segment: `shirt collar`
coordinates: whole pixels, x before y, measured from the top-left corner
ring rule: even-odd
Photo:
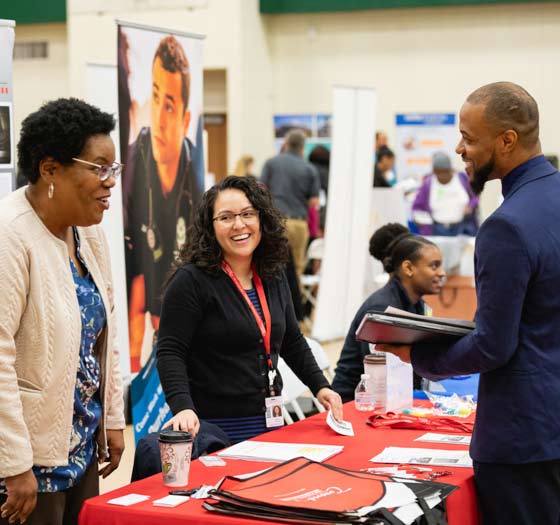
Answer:
[[[397,291],[402,300],[402,304],[405,305],[403,309],[410,312],[415,311],[423,310],[424,301],[421,299],[416,303],[412,303],[408,294],[402,284],[397,277],[393,276],[391,279],[391,284]]]
[[[546,159],[544,155],[539,155],[526,161],[519,165],[507,174],[502,180],[502,194],[504,198],[508,195],[514,186],[517,181],[528,171],[540,164],[546,162]]]

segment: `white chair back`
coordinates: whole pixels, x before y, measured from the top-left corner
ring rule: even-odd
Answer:
[[[319,367],[323,372],[329,381],[332,381],[333,375],[330,361],[325,351],[321,345],[318,341],[309,337],[306,337],[306,340],[312,352]]]
[[[321,412],[325,411],[324,407],[318,402],[316,398],[312,396],[310,391],[307,386],[300,381],[300,380],[281,357],[279,357],[278,364],[278,369],[283,381],[283,388],[282,392],[283,400],[283,415],[286,423],[290,424],[294,422],[289,413],[286,405],[290,406],[299,420],[305,419],[305,415],[298,401],[298,397],[305,395],[309,395],[318,411]]]

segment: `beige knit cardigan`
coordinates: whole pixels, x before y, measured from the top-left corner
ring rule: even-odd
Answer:
[[[24,187],[0,200],[0,479],[27,471],[32,465],[51,466],[66,465],[68,461],[81,333],[81,318],[66,243],[51,234],[30,205],[25,195]],[[98,434],[100,453],[106,452],[106,429],[122,429],[125,425],[123,407],[122,382],[116,345],[116,323],[108,248],[101,226],[78,228],[81,245],[81,254],[98,288],[107,312],[107,323],[95,347],[101,370],[101,395],[103,414]]]

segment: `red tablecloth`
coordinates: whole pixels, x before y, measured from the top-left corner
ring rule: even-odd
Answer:
[[[207,512],[201,506],[203,501],[192,499],[173,509],[154,507],[150,501],[168,495],[169,489],[162,484],[162,475],[158,474],[86,501],[80,514],[79,525],[127,525],[132,522],[144,525],[227,524],[246,525],[266,522],[225,516]],[[320,443],[345,446],[343,452],[329,459],[326,463],[352,469],[368,468],[373,466],[369,459],[381,452],[387,446],[457,449],[464,449],[464,446],[418,442],[412,441],[426,431],[375,429],[365,424],[369,413],[356,411],[352,403],[347,403],[344,408],[345,419],[353,423],[356,437],[339,436],[325,424],[326,413],[318,414],[305,420],[269,433],[255,439],[272,442]],[[449,525],[475,525],[479,523],[472,469],[444,467],[453,474],[442,478],[442,482],[454,484],[460,488],[446,499]],[[195,459],[191,465],[189,487],[214,484],[226,474],[232,475],[257,471],[273,464],[238,460],[226,460],[227,465],[223,467],[207,467]],[[108,500],[130,493],[149,495],[151,499],[128,507],[107,504]]]

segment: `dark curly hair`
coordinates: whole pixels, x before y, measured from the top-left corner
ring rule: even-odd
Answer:
[[[181,75],[181,94],[183,102],[183,114],[188,106],[190,91],[190,68],[188,60],[184,50],[182,46],[176,38],[172,35],[168,35],[160,41],[154,56],[153,63],[159,58],[161,60],[162,66],[165,70],[171,73],[179,72]]]
[[[284,221],[282,217],[273,204],[271,196],[267,188],[252,177],[229,176],[205,192],[195,214],[194,223],[189,229],[187,235],[187,241],[175,262],[171,275],[181,266],[188,263],[192,263],[210,273],[217,273],[221,271],[221,263],[223,259],[223,252],[215,236],[213,221],[215,200],[220,192],[231,189],[242,191],[255,209],[259,212],[260,226],[262,237],[260,242],[253,254],[253,261],[260,276],[265,279],[275,278],[280,276],[289,257],[289,250]]]
[[[39,163],[46,157],[51,157],[64,165],[71,165],[73,157],[79,157],[83,150],[89,137],[99,134],[108,135],[115,127],[115,120],[111,114],[103,112],[98,108],[76,98],[61,98],[44,104],[40,109],[26,117],[22,124],[18,149],[18,163],[19,173],[23,174],[32,185],[40,178]]]
[[[369,250],[371,255],[378,260],[382,262],[385,272],[390,273],[397,271],[405,260],[409,260],[414,263],[420,258],[420,250],[426,245],[435,246],[434,243],[423,237],[411,233],[408,228],[398,223],[388,223],[374,232],[369,243]]]

